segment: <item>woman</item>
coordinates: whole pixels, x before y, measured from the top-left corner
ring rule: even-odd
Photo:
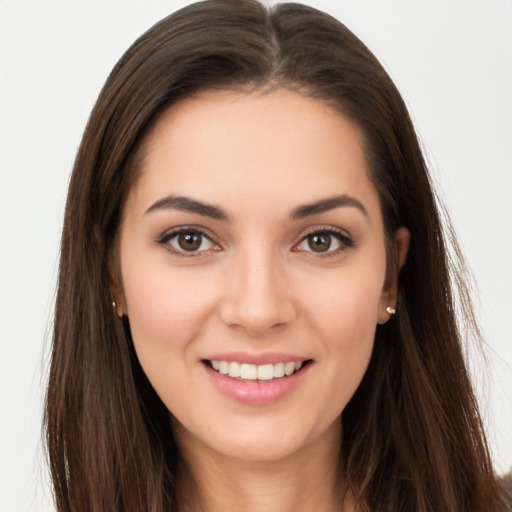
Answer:
[[[49,456],[58,510],[188,511],[193,510],[453,511],[500,510],[503,504],[493,471],[462,352],[449,269],[459,270],[450,259],[425,164],[405,106],[389,77],[366,47],[339,22],[311,8],[286,3],[269,10],[255,1],[206,1],[181,10],[158,23],[129,49],[110,75],[89,120],[75,164],[66,207],[46,417]],[[463,319],[474,327],[470,302],[459,279]]]

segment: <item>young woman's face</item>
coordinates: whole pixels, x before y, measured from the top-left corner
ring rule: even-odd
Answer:
[[[137,355],[150,382],[175,419],[178,439],[193,447],[247,460],[275,460],[297,452],[314,443],[332,444],[339,435],[340,415],[360,383],[370,358],[377,324],[390,319],[385,306],[394,306],[394,299],[384,287],[386,272],[385,238],[378,195],[369,178],[360,132],[350,121],[318,101],[291,92],[279,91],[267,94],[206,93],[173,106],[159,121],[148,140],[140,178],[127,199],[119,237],[120,283],[115,296],[129,321]]]

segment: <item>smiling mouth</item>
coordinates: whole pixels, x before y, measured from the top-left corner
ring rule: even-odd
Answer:
[[[208,365],[215,371],[222,375],[245,381],[269,381],[290,376],[298,372],[312,361],[310,360],[295,362],[281,362],[274,364],[257,365],[237,362],[233,361],[205,360],[204,362]]]

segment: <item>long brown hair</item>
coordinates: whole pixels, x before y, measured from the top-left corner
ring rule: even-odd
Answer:
[[[269,9],[254,0],[210,0],[188,6],[159,22],[133,44],[112,71],[93,109],[77,155],[70,184],[63,231],[50,375],[46,402],[45,423],[49,460],[58,512],[164,512],[178,509],[179,491],[174,484],[181,466],[167,411],[146,378],[135,356],[127,318],[121,322],[113,315],[110,291],[111,262],[124,200],[137,175],[146,136],[162,113],[181,99],[206,89],[288,88],[329,103],[362,128],[372,181],[379,192],[388,240],[401,225],[411,231],[411,244],[406,264],[399,274],[398,316],[377,329],[373,356],[363,381],[343,413],[342,461],[347,478],[364,511],[474,512],[499,510],[500,498],[465,362],[455,303],[461,304],[460,322],[475,328],[470,303],[461,279],[452,282],[453,272],[461,270],[459,258],[449,258],[439,211],[415,131],[398,91],[372,53],[342,24],[322,12],[297,4],[282,4]],[[390,262],[388,275],[398,272]]]

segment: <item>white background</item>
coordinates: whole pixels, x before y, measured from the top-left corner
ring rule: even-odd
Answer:
[[[112,66],[138,35],[163,16],[189,2],[182,1],[128,0],[74,1],[0,0],[0,413],[0,512],[51,511],[39,432],[46,363],[45,352],[49,337],[62,215],[69,173],[86,120],[101,86]],[[477,385],[497,467],[505,471],[512,463],[512,51],[512,0],[309,0],[309,4],[332,13],[362,38],[387,68],[405,98],[419,132],[434,175],[442,191],[480,290],[477,312],[489,344],[489,368],[477,363]]]

